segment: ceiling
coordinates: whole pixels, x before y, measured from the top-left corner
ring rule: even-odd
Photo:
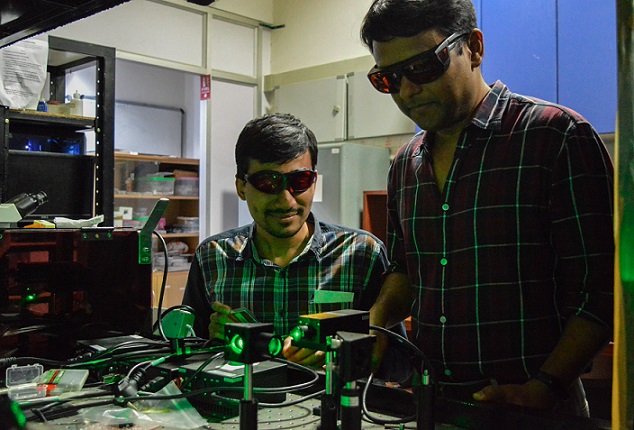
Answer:
[[[48,31],[129,1],[130,0],[2,0],[0,4],[0,48],[37,34]]]

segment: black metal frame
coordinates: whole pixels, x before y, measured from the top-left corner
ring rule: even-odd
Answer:
[[[20,0],[15,2],[7,1],[0,2],[0,13],[5,12],[7,16],[17,15],[17,17],[5,23],[0,23],[0,47],[6,46],[15,42],[89,16],[124,3],[130,0],[67,0],[61,1],[39,0]]]
[[[98,45],[49,36],[49,49],[85,55],[83,59],[59,66],[48,68],[51,75],[51,94],[57,99],[62,99],[65,91],[65,71],[86,64],[96,64],[96,116],[94,120],[52,116],[30,115],[26,112],[11,111],[5,107],[0,108],[0,136],[2,140],[0,147],[1,156],[0,165],[0,202],[12,196],[5,196],[8,173],[9,141],[9,131],[12,121],[30,124],[34,126],[57,127],[93,128],[96,136],[94,185],[94,212],[98,215],[104,215],[104,226],[113,226],[114,198],[114,129],[115,49]]]

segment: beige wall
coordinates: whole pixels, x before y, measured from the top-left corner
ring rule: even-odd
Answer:
[[[274,0],[274,24],[286,26],[273,31],[271,41],[272,46],[271,61],[271,75],[369,55],[359,40],[359,26],[372,0]]]
[[[211,7],[269,23],[274,27],[283,26],[272,30],[271,41],[271,68],[270,73],[274,75],[368,56],[368,50],[360,43],[359,28],[362,20],[372,0],[216,0]]]
[[[217,0],[211,5],[217,9],[222,10],[264,22],[265,23],[270,24],[274,22],[273,10],[273,4],[274,0]]]

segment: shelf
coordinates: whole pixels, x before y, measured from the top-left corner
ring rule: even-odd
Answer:
[[[0,202],[24,192],[45,192],[48,196],[48,203],[28,218],[49,219],[62,215],[72,218],[85,218],[97,215],[104,215],[103,226],[113,226],[114,198],[113,172],[114,168],[114,79],[115,49],[108,47],[48,36],[49,61],[53,52],[72,55],[82,59],[53,64],[48,61],[49,85],[48,97],[52,100],[64,100],[67,93],[67,77],[84,65],[95,68],[94,88],[89,89],[95,96],[95,118],[21,109],[11,109],[0,105],[0,189]],[[29,142],[32,137],[34,148],[45,142],[52,146],[58,142],[61,147],[66,137],[81,141],[87,131],[94,132],[96,152],[91,158],[83,154],[70,154],[42,151],[23,151],[30,148],[30,144],[22,147],[23,142]]]
[[[116,152],[115,157],[118,161],[151,162],[156,162],[164,164],[177,165],[189,166],[193,166],[198,167],[200,163],[198,159],[182,158],[147,154],[126,153]]]
[[[66,127],[76,129],[92,129],[95,124],[95,119],[87,117],[70,115],[63,115],[30,110],[15,110],[9,109],[8,120],[20,123],[40,124],[49,127]]]
[[[198,238],[200,234],[188,233],[166,233],[161,235],[166,239],[187,238]]]
[[[169,203],[163,215],[168,231],[173,226],[178,226],[179,217],[200,217],[200,195],[191,196],[177,195],[159,195],[123,190],[134,189],[135,183],[134,179],[159,172],[183,172],[175,175],[177,177],[187,171],[195,173],[199,172],[199,160],[193,159],[145,154],[115,152],[115,181],[116,187],[114,196],[118,207],[126,206],[131,209],[134,217],[134,213],[148,213],[154,201],[163,198],[169,199]],[[189,269],[177,270],[170,268],[166,282],[163,308],[181,304]],[[185,229],[194,233],[161,233],[162,238],[166,241],[168,247],[175,242],[182,242],[187,245],[189,253],[193,253],[200,241],[200,233],[195,229]],[[153,303],[156,308],[162,282],[163,270],[155,267],[152,278],[153,292]],[[162,246],[157,243],[157,248],[152,251],[162,253]],[[187,255],[182,253],[181,257],[191,258],[193,254]],[[128,183],[131,178],[133,183]]]
[[[146,194],[148,195],[136,194],[115,194],[115,198],[120,199],[145,199],[156,200],[162,198],[166,198],[170,200],[199,200],[199,196],[191,196],[169,195],[154,195]]]

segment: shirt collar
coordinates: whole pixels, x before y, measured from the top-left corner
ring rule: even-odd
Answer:
[[[510,92],[506,86],[501,81],[497,81],[491,85],[491,89],[482,101],[475,111],[471,123],[480,128],[497,130],[501,128],[503,113],[509,101]]]
[[[308,217],[306,222],[313,224],[314,228],[313,234],[310,241],[310,245],[308,249],[309,252],[313,252],[319,261],[321,258],[321,250],[325,245],[325,238],[322,232],[320,224],[316,219],[313,213],[311,212]],[[256,224],[254,221],[248,228],[248,235],[241,247],[237,259],[239,261],[243,261],[252,258],[256,258],[255,254],[254,236]],[[308,252],[303,251],[298,258],[300,258]],[[259,256],[256,260],[260,261]]]
[[[496,130],[500,129],[502,120],[503,113],[509,100],[510,90],[499,80],[490,86],[491,89],[476,109],[470,123],[480,128]],[[412,153],[413,158],[419,156],[429,144],[428,140],[430,135],[421,130],[413,139],[415,147]]]

